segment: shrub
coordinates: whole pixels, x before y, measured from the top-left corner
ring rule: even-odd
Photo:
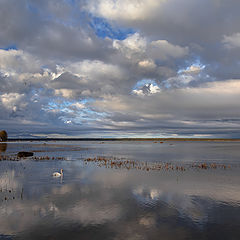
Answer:
[[[8,136],[6,131],[2,130],[4,131],[0,131],[0,141],[4,141],[3,142],[7,141]]]

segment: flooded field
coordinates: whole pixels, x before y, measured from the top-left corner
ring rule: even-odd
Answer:
[[[50,142],[13,142],[0,144],[0,239],[96,239],[112,239],[116,240],[129,239],[162,239],[166,240],[183,239],[221,239],[236,240],[240,239],[240,142],[216,142],[212,141],[180,142],[127,141],[61,142],[48,141]],[[17,153],[21,151],[33,151],[34,156],[26,158],[17,158]],[[63,168],[63,175],[57,178],[52,176],[53,172],[59,172]]]

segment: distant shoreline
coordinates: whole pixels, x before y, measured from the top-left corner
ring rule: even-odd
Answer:
[[[7,140],[9,141],[7,142],[13,142],[18,141],[22,142],[23,141],[158,141],[162,142],[167,141],[230,141],[228,142],[232,141],[236,142],[240,141],[240,139],[235,139],[215,138],[21,138],[23,139],[15,138],[11,138]]]

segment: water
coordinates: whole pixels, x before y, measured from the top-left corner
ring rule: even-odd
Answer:
[[[164,142],[163,144],[150,142],[36,142],[12,143],[0,146],[2,156],[14,157],[18,151],[34,151],[34,156],[43,157],[49,156],[51,160],[27,159],[16,161],[4,160],[0,161],[0,239],[112,239],[116,240],[129,239],[240,239],[240,142]],[[118,168],[114,165],[104,165],[97,161],[83,161],[87,158],[93,158],[99,156],[118,161],[133,161],[144,166],[162,166],[162,170],[151,170],[124,167]],[[62,168],[65,175],[61,178],[52,178],[52,173]],[[209,167],[213,163],[217,164],[217,168],[198,168],[203,162]],[[176,170],[176,166],[181,166],[185,170]],[[170,164],[173,168],[166,169],[166,164]]]

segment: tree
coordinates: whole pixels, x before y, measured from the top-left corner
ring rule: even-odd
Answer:
[[[6,131],[4,130],[2,131],[0,131],[0,141],[5,142],[7,141],[8,136]]]

